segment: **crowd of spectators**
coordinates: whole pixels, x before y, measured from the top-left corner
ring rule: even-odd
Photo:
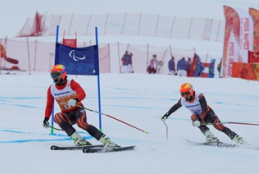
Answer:
[[[195,53],[193,57],[193,63],[190,57],[189,56],[186,62],[185,57],[182,57],[177,63],[176,69],[175,66],[175,59],[173,55],[170,60],[168,62],[169,75],[176,75],[186,77],[200,77],[202,74],[204,70],[204,67],[201,61],[199,56]]]
[[[189,56],[187,59],[187,62],[185,57],[183,57],[175,63],[175,57],[171,55],[171,59],[168,62],[169,75],[174,75],[186,77],[202,77],[203,72],[205,68],[204,67],[199,56],[195,53],[192,60]],[[123,73],[133,73],[132,60],[132,58],[133,54],[128,52],[126,49],[125,53],[121,59],[123,68]],[[149,63],[150,63],[148,67],[147,68],[147,72],[150,74],[155,74],[159,73],[160,69],[163,64],[163,62],[157,60],[157,55],[153,54],[152,58]],[[213,78],[214,77],[214,73],[215,59],[212,59],[209,68],[208,76],[209,78]],[[219,73],[221,69],[218,68]],[[220,64],[218,67],[221,67]]]

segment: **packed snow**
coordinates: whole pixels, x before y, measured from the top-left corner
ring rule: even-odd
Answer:
[[[166,75],[132,74],[100,74],[101,100],[101,112],[110,115],[131,125],[130,126],[102,114],[102,128],[104,133],[120,146],[136,145],[135,150],[121,152],[107,153],[84,154],[81,150],[71,151],[50,151],[50,145],[73,146],[73,141],[62,131],[55,131],[52,135],[49,129],[43,128],[42,124],[45,110],[47,89],[52,82],[49,73],[33,73],[33,74],[13,72],[6,74],[2,71],[0,77],[0,108],[1,112],[0,137],[0,159],[1,173],[20,174],[35,174],[58,173],[66,174],[77,173],[90,173],[99,174],[103,173],[126,174],[165,174],[169,173],[186,174],[258,174],[259,150],[240,148],[233,149],[203,146],[193,146],[187,143],[186,140],[204,142],[205,138],[198,128],[192,126],[190,118],[191,113],[182,107],[170,116],[166,121],[168,128],[168,140],[166,134],[166,127],[160,119],[180,97],[179,88],[182,83],[189,82],[194,86],[195,91],[203,93],[209,105],[219,117],[221,121],[259,124],[258,118],[259,108],[258,100],[259,96],[258,82],[232,78],[220,79],[215,69],[216,78],[211,79],[205,78],[191,78]],[[121,0],[99,1],[77,0],[71,1],[51,0],[39,1],[26,0],[20,1],[11,0],[1,2],[0,11],[0,37],[14,37],[22,26],[28,17],[33,17],[36,12],[52,14],[65,14],[69,13],[88,14],[119,13],[123,12],[136,13],[158,14],[171,16],[196,17],[204,17],[220,19],[224,19],[223,12],[223,5],[228,5],[234,8],[240,8],[246,10],[251,7],[258,9],[259,1],[251,0],[214,0],[210,1],[200,0],[183,0],[179,1],[157,0],[148,1],[144,0],[137,1]],[[98,103],[97,80],[96,76],[80,76],[68,75],[68,78],[78,81],[88,95],[83,101],[84,106],[98,112]],[[245,141],[255,146],[259,146],[259,126],[226,124],[226,126],[243,137]],[[187,50],[194,47],[201,49],[208,48],[208,42],[186,40],[184,45]],[[87,121],[99,128],[99,115],[93,112],[87,111]],[[217,131],[214,127],[209,126],[213,134],[222,142],[233,143],[224,133]],[[76,130],[89,141],[94,144],[100,143],[75,125]],[[169,43],[168,39],[155,38],[157,44]],[[143,42],[143,38],[134,37],[132,41],[136,44]],[[120,41],[120,37],[110,37],[105,38],[111,41]],[[221,46],[217,44],[217,52],[221,52],[223,47],[221,42]],[[134,126],[149,133],[147,134],[131,126]],[[60,111],[56,103],[55,112]],[[99,37],[101,43],[102,37]]]

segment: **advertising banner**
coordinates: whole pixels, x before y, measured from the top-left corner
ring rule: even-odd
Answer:
[[[238,13],[232,8],[227,6],[223,6],[224,10],[225,20],[226,18],[225,29],[225,33],[224,44],[223,53],[222,66],[223,70],[222,73],[223,77],[232,77],[232,63],[234,62],[238,62],[239,58],[240,60],[239,53],[239,49],[240,29],[240,19]]]
[[[240,19],[240,30],[239,47],[239,60],[238,62],[248,63],[248,51],[251,50],[252,52],[253,48],[253,32],[254,30],[252,17],[245,11],[241,9],[236,9]]]
[[[253,36],[253,52],[259,52],[259,11],[253,8],[249,8],[249,13],[253,20],[254,35]]]
[[[233,77],[238,78],[246,79],[247,80],[259,80],[259,64],[253,63],[233,63]]]

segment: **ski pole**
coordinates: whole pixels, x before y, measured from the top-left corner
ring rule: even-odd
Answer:
[[[234,124],[247,125],[259,126],[259,124],[253,123],[249,123],[235,122],[222,122],[220,123],[214,123],[200,124],[203,125],[215,125],[228,124]]]
[[[83,108],[89,111],[94,112],[99,114],[99,113],[103,115],[116,120],[127,125],[136,129],[143,132],[148,134],[148,132],[138,128],[130,124],[116,118],[110,115],[100,112],[87,108],[79,105],[77,105],[78,107]]]
[[[65,131],[63,130],[58,128],[52,127],[54,126],[50,126],[48,127],[58,131]]]
[[[166,123],[165,124],[165,120],[163,120],[163,122],[166,127],[166,140],[168,140],[168,127]]]

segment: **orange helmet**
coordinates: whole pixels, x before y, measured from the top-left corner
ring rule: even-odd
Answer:
[[[52,79],[55,79],[57,77],[61,77],[64,81],[67,75],[67,73],[64,66],[60,64],[56,64],[58,65],[54,65],[51,69],[51,75]]]
[[[186,83],[182,84],[180,88],[180,92],[181,96],[184,96],[186,94],[187,95],[191,94],[189,95],[193,96],[194,92],[193,86],[189,83]]]

